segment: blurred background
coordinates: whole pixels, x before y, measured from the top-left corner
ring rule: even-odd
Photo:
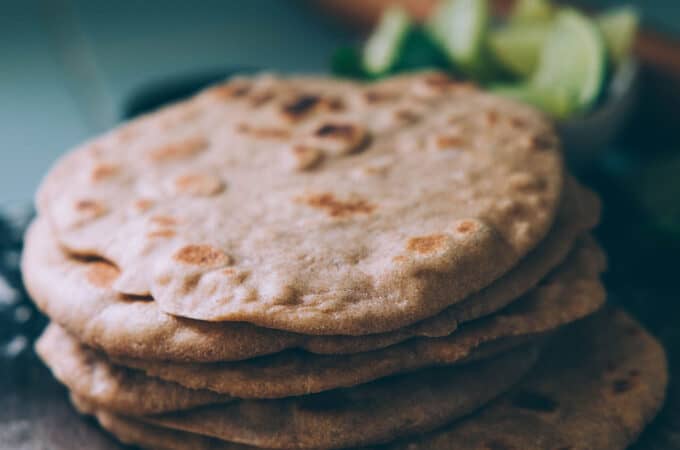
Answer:
[[[0,208],[21,208],[29,202],[39,179],[58,155],[87,138],[113,126],[120,119],[127,104],[141,89],[160,80],[231,67],[255,67],[287,72],[328,71],[330,57],[336,48],[357,39],[356,28],[347,27],[348,23],[366,24],[383,2],[379,0],[204,0],[197,2],[177,0],[129,0],[112,2],[103,0],[1,0],[0,20]],[[630,0],[642,10],[646,22],[659,29],[680,34],[680,3],[676,0]],[[615,0],[592,0],[586,3],[594,8],[622,4]],[[416,12],[424,12],[431,0],[410,1]],[[335,14],[324,14],[326,5],[333,7]]]

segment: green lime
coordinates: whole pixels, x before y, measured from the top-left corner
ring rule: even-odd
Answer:
[[[551,0],[518,0],[511,14],[510,20],[514,23],[524,23],[549,22],[552,18],[554,14],[554,8],[550,1]]]
[[[616,64],[627,58],[630,53],[639,25],[639,16],[636,10],[632,7],[620,7],[604,13],[600,15],[596,19],[604,37],[608,51],[612,61]]]
[[[566,9],[559,12],[553,26],[541,51],[539,65],[534,76],[530,79],[530,84],[535,92],[549,92],[558,90],[572,93],[576,99],[574,113],[584,112],[590,109],[601,95],[606,78],[607,66],[607,58],[604,40],[600,31],[595,23],[583,14],[571,9]]]
[[[577,107],[577,99],[572,90],[559,87],[554,87],[551,89],[544,89],[535,87],[529,84],[504,85],[498,85],[491,88],[494,93],[511,98],[532,105],[558,119],[563,120],[569,118]]]
[[[512,74],[523,78],[527,78],[534,73],[538,65],[541,49],[551,29],[551,23],[525,23],[507,25],[491,32],[489,36],[489,46],[493,55],[503,68]]]
[[[402,46],[407,35],[412,26],[412,22],[407,12],[398,6],[392,6],[384,12],[378,25],[366,43],[363,52],[363,65],[366,71],[373,75],[381,75],[390,71],[397,62]]]
[[[486,50],[486,39],[489,26],[490,16],[488,0],[443,0],[427,22],[427,28],[435,40],[444,50],[446,54],[456,68],[468,75],[479,78],[489,71]]]

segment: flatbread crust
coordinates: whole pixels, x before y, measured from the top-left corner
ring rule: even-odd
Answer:
[[[662,406],[668,379],[667,360],[662,346],[633,319],[622,311],[611,308],[594,317],[568,327],[544,352],[536,368],[514,389],[472,416],[431,433],[376,448],[384,450],[472,450],[487,449],[510,450],[518,449],[529,450],[561,449],[580,450],[623,450],[635,441],[646,424],[650,422]],[[83,413],[95,415],[103,427],[124,442],[148,448],[172,450],[255,450],[255,448],[186,432],[150,425],[133,418],[116,415],[78,401],[77,405]]]
[[[224,403],[234,400],[229,396],[206,390],[194,390],[169,382],[146,376],[141,372],[110,364],[103,356],[81,345],[57,325],[51,323],[36,343],[36,350],[39,356],[51,371],[55,378],[92,405],[125,414],[153,414],[180,410],[213,403]]]

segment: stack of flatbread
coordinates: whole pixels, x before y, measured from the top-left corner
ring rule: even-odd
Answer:
[[[74,405],[123,442],[153,449],[333,449],[337,448],[472,449],[620,449],[632,442],[662,404],[667,376],[663,350],[634,320],[615,308],[603,306],[606,295],[598,277],[605,268],[605,256],[588,232],[598,223],[599,200],[565,172],[558,139],[549,120],[529,107],[501,99],[439,73],[426,72],[365,84],[320,77],[280,77],[265,75],[232,80],[122,126],[81,146],[61,159],[45,178],[37,197],[39,216],[29,230],[23,261],[25,281],[37,304],[52,320],[36,348],[57,379],[68,387]]]

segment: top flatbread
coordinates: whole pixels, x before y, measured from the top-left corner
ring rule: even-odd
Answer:
[[[550,122],[532,108],[492,96],[439,74],[425,73],[369,84],[322,78],[260,76],[219,85],[191,99],[128,124],[86,144],[63,158],[45,179],[38,196],[39,211],[49,219],[59,241],[73,252],[100,255],[112,261],[123,271],[113,287],[122,294],[151,294],[163,311],[183,317],[212,321],[243,321],[266,327],[311,334],[364,334],[390,331],[433,315],[486,286],[510,269],[543,238],[553,221],[563,186],[563,170],[558,141]]]
[[[114,356],[153,360],[168,360],[190,362],[205,362],[239,360],[298,347],[314,353],[329,354],[342,354],[368,351],[386,347],[414,337],[438,337],[450,335],[459,324],[488,315],[503,308],[533,287],[564,259],[575,239],[598,223],[599,203],[595,194],[568,181],[566,194],[553,228],[539,246],[510,271],[486,288],[432,317],[395,331],[362,336],[313,336],[263,328],[243,323],[219,323],[198,321],[171,316],[160,311],[156,302],[141,298],[124,298],[110,288],[118,275],[116,267],[98,260],[86,260],[69,257],[57,245],[43,219],[38,219],[27,233],[22,265],[24,282],[40,309],[84,343]]]

